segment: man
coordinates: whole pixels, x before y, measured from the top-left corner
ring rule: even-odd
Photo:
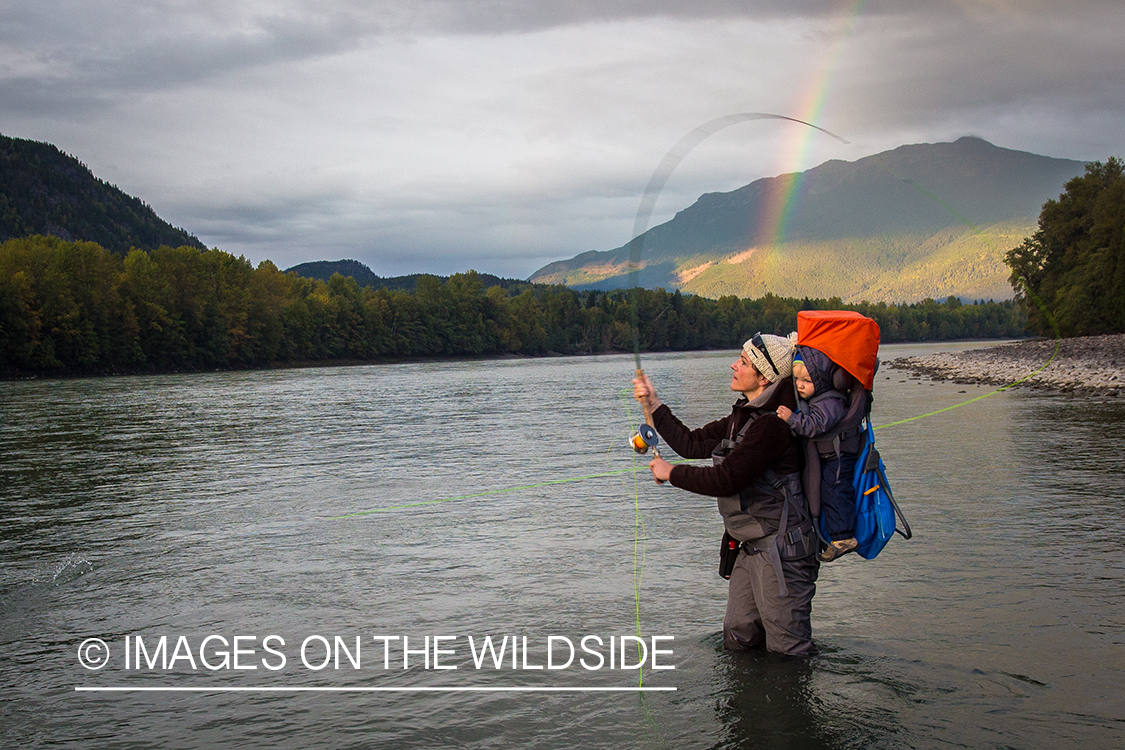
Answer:
[[[634,396],[651,410],[654,426],[670,447],[684,458],[713,458],[713,466],[672,465],[657,457],[648,464],[655,479],[692,492],[716,496],[727,534],[734,540],[735,552],[723,628],[725,648],[739,650],[760,646],[782,654],[805,656],[817,653],[811,639],[811,606],[818,570],[816,535],[800,485],[799,443],[776,413],[778,406],[797,407],[791,375],[793,346],[788,338],[757,334],[745,343],[740,356],[732,365],[731,390],[742,393],[729,415],[693,431],[686,428],[659,399],[648,376],[634,379]]]

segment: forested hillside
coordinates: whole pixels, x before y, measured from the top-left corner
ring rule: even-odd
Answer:
[[[0,135],[0,240],[40,234],[57,236],[65,240],[84,240],[94,242],[116,253],[124,254],[134,247],[149,250],[165,245],[203,248],[203,244],[194,236],[165,222],[146,204],[95,177],[85,165],[50,144]]]
[[[382,277],[377,275],[366,265],[356,260],[346,259],[335,261],[315,261],[302,263],[286,269],[287,273],[291,272],[303,277],[328,281],[336,274],[353,278],[360,287],[382,288],[396,290],[412,291],[416,289],[420,279],[429,274],[413,274],[395,277]],[[515,279],[503,278],[488,274],[477,274],[479,279],[484,286],[500,286],[506,289],[514,287],[522,288],[528,286],[529,282]],[[449,277],[437,277],[444,283]]]
[[[150,253],[135,250],[122,257],[90,242],[66,242],[56,237],[37,236],[0,243],[0,373],[6,376],[187,371],[334,360],[389,361],[402,358],[633,351],[632,315],[636,304],[641,348],[648,351],[736,348],[756,331],[784,334],[795,329],[798,309],[841,308],[840,300],[796,300],[767,295],[754,301],[730,296],[714,300],[658,290],[579,292],[561,286],[485,287],[476,273],[458,274],[444,282],[433,276],[420,276],[415,292],[360,287],[353,278],[336,275],[326,282],[283,273],[267,260],[254,267],[245,259],[218,250],[160,247]],[[896,306],[883,304],[848,306],[878,320],[886,342],[959,338],[1016,337],[1027,324],[1020,307],[1012,302],[963,305],[953,299]]]
[[[674,289],[714,298],[727,294],[752,298],[770,292],[787,296],[839,296],[846,301],[875,300],[899,302],[952,295],[970,299],[1000,299],[1012,296],[1003,254],[1034,232],[1035,219],[1043,202],[1058,195],[1065,181],[1083,172],[1084,163],[1001,148],[979,138],[965,137],[952,143],[912,144],[850,162],[831,160],[804,172],[761,179],[730,192],[705,194],[670,220],[647,231],[640,238],[639,270],[631,275],[633,242],[605,252],[588,252],[547,265],[530,276],[538,283],[562,283],[579,288],[612,289],[636,285]]]

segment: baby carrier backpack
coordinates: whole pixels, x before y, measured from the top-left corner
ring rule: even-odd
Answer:
[[[883,463],[874,443],[874,433],[870,417],[874,376],[878,366],[879,327],[875,321],[853,311],[799,311],[798,317],[797,345],[810,347],[821,352],[838,366],[833,375],[832,388],[847,396],[847,410],[843,418],[828,432],[807,440],[803,478],[805,492],[817,531],[827,546],[821,514],[821,455],[858,454],[853,481],[856,498],[856,553],[867,560],[876,557],[896,531],[907,540],[912,537],[912,532],[892,494]]]

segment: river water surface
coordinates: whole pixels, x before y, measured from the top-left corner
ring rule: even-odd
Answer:
[[[910,542],[896,537],[874,562],[849,557],[822,567],[814,609],[814,635],[823,654],[807,661],[722,651],[720,630],[726,591],[716,572],[721,522],[712,500],[651,483],[625,442],[640,417],[629,395],[632,357],[609,356],[0,383],[0,671],[0,732],[5,747],[164,748],[430,748],[1108,748],[1125,746],[1125,402],[1008,391],[935,416],[891,425],[987,393],[992,388],[932,383],[886,367],[877,377],[874,418],[892,486],[915,532]],[[697,425],[728,412],[729,352],[652,355],[643,360],[662,397],[686,423]],[[520,645],[519,659],[474,664],[472,650],[487,637]],[[635,641],[610,669],[610,638],[640,635],[651,651],[640,671]],[[943,347],[885,346],[883,360]],[[565,689],[514,693],[511,687]]]

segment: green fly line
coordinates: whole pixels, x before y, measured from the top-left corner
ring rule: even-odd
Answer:
[[[642,267],[645,237],[656,202],[672,173],[690,152],[713,134],[741,122],[764,120],[786,121],[799,124],[821,132],[843,143],[848,143],[845,139],[812,123],[779,114],[753,112],[732,114],[711,120],[694,129],[677,141],[664,157],[650,178],[638,207],[629,249],[628,287],[631,291],[631,323],[635,369],[638,376],[643,373],[640,356],[639,317],[639,274]],[[640,508],[639,480],[634,469],[634,591],[637,638],[641,637],[640,592],[644,559],[644,523]],[[626,411],[632,423],[632,415],[626,403]],[[640,682],[643,686],[643,669]]]
[[[504,488],[432,500],[371,509],[326,518],[323,520],[340,520],[396,510],[407,509],[449,502],[474,499],[562,484],[623,475],[640,471],[635,465],[633,468],[616,470],[575,477],[551,480],[530,484]]]
[[[629,286],[633,290],[631,311],[635,367],[641,371],[638,304],[639,272],[642,268],[644,236],[657,199],[671,174],[688,153],[712,134],[739,122],[764,119],[787,120],[813,128],[844,143],[849,143],[839,136],[811,123],[779,115],[764,113],[743,113],[715,119],[697,128],[680,140],[666,155],[650,179],[638,210],[630,250]],[[647,534],[640,502],[640,475],[648,466],[638,465],[638,454],[633,451],[633,467],[430,500],[371,509],[330,517],[325,520],[340,520],[399,510],[405,510],[451,502],[471,500],[577,482],[632,475],[634,509],[633,538],[633,583],[635,630],[638,638],[642,637],[641,598]],[[1039,374],[1055,360],[1061,348],[1061,335],[1052,315],[1025,282],[1024,291],[1046,317],[1055,334],[1055,348],[1050,358],[1041,366],[1022,378],[992,391],[940,409],[877,426],[876,430],[900,425],[946,413],[1016,387]],[[925,197],[936,202],[996,250],[995,245],[982,230],[946,202],[912,180],[900,178]],[[655,719],[642,692],[640,696],[647,723],[664,745]],[[630,425],[636,420],[624,388],[618,396]],[[639,672],[638,686],[643,687],[643,667]],[[687,463],[682,458],[671,463]]]
[[[639,454],[632,450],[633,474],[634,523],[633,558],[633,587],[635,611],[635,631],[638,638],[642,637],[640,597],[646,549],[647,534],[643,517],[640,508],[640,481],[638,474],[644,467],[637,467]],[[626,414],[629,424],[633,423],[634,416],[629,408],[630,404],[627,398],[628,389],[624,389],[618,393],[618,398]],[[643,687],[643,668],[638,673],[638,687]]]

